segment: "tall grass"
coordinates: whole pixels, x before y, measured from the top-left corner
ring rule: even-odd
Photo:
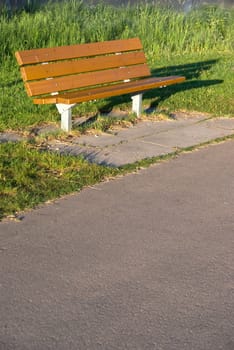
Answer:
[[[7,58],[13,57],[13,53],[17,50],[76,43],[81,43],[99,41],[138,36],[143,40],[145,49],[150,56],[168,53],[172,54],[186,52],[216,50],[234,50],[234,10],[227,10],[216,7],[206,7],[194,10],[188,13],[178,12],[168,8],[161,8],[151,4],[142,4],[134,6],[116,7],[101,4],[94,6],[85,6],[82,1],[67,0],[62,3],[54,3],[45,6],[33,13],[23,11],[8,18],[5,12],[0,15],[0,37],[1,49],[0,58],[2,62]]]
[[[24,127],[41,121],[54,120],[58,117],[56,109],[49,106],[35,106],[26,96],[14,55],[15,51],[36,48],[83,43],[133,37],[139,36],[142,41],[148,60],[152,67],[163,61],[175,64],[175,56],[179,59],[181,65],[181,58],[189,55],[195,60],[195,53],[204,58],[208,55],[233,55],[234,47],[234,9],[224,9],[217,7],[204,7],[195,9],[187,13],[176,11],[169,8],[164,8],[148,3],[140,4],[133,6],[124,6],[114,7],[109,5],[99,4],[95,6],[87,5],[82,1],[69,0],[61,2],[54,2],[44,5],[33,11],[19,11],[9,16],[6,10],[0,13],[0,129]]]

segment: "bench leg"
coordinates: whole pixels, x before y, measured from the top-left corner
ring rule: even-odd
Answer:
[[[142,94],[137,94],[139,95],[135,95],[131,97],[132,99],[132,111],[136,113],[136,114],[138,118],[141,114],[142,110]]]
[[[72,107],[76,104],[56,104],[56,106],[61,116],[61,129],[68,132],[71,131],[72,127]]]

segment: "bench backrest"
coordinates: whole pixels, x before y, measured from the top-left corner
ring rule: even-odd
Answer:
[[[15,52],[18,63],[21,67],[21,72],[27,92],[29,96],[54,95],[64,91],[94,87],[101,85],[132,80],[150,75],[150,71],[147,65],[141,42],[138,38],[118,40],[102,42],[49,48],[35,49]]]

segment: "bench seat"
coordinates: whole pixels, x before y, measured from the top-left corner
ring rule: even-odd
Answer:
[[[154,77],[128,82],[99,87],[97,88],[87,89],[79,91],[63,93],[57,95],[36,99],[38,98],[33,99],[35,104],[56,104],[58,103],[71,104],[94,100],[104,98],[139,92],[139,93],[155,88],[159,87],[161,88],[170,85],[182,82],[185,78],[178,76],[169,76],[160,78]]]
[[[72,125],[72,119],[71,112],[72,108],[75,104],[87,101],[127,94],[131,94],[133,101],[133,110],[138,116],[141,114],[142,98],[142,93],[148,90],[182,82],[186,79],[182,76],[152,77],[146,59],[140,40],[136,38],[131,39],[117,40],[96,43],[65,46],[53,48],[35,49],[16,52],[16,58],[21,68],[21,74],[24,81],[26,90],[29,96],[32,97],[35,104],[55,104],[61,115],[61,128],[70,132]]]

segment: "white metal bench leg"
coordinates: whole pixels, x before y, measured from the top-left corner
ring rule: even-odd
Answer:
[[[139,95],[135,95],[131,97],[132,99],[132,111],[136,113],[138,118],[141,114],[142,110],[142,94],[137,94]]]
[[[72,127],[72,107],[76,105],[74,104],[56,104],[56,106],[61,116],[61,129],[68,132],[71,131]]]

